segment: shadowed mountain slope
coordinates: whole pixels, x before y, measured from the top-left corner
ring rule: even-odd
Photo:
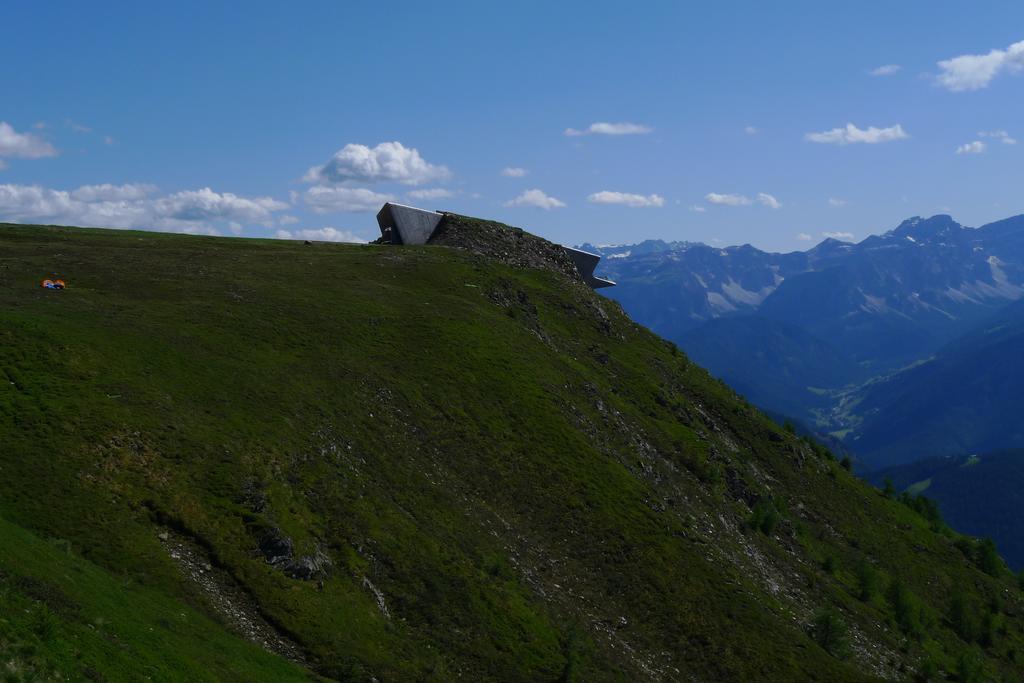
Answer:
[[[944,455],[963,455],[1024,446],[1024,433],[1019,418],[1024,405],[1024,303],[1016,301],[966,335],[943,348],[930,360],[867,387],[859,398],[856,410],[863,420],[851,434],[850,446],[863,456],[869,466],[881,467],[900,464],[925,457]]]
[[[1024,504],[1024,450],[1011,450],[967,456],[935,457],[870,473],[869,479],[881,487],[888,478],[897,490],[909,489],[927,496],[937,503],[945,520],[953,527],[967,533],[990,537],[995,541],[1000,551],[1015,570],[1024,569],[1024,539],[1020,532],[1020,512]]]
[[[701,326],[682,335],[679,341],[690,357],[703,366],[717,369],[722,379],[755,405],[768,406],[783,414],[800,416],[811,406],[824,410],[830,406],[831,399],[818,388],[843,386],[865,375],[861,368],[834,346],[814,337],[797,325],[776,321],[756,315],[744,315],[711,320]]]

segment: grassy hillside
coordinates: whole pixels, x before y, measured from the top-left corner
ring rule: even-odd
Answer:
[[[1014,577],[1000,567],[980,569],[974,543],[934,530],[929,520],[854,479],[820,448],[780,429],[664,341],[629,321],[617,307],[569,276],[550,244],[500,226],[450,216],[445,234],[489,233],[496,241],[455,248],[350,246],[37,227],[0,226],[0,556],[4,556],[0,648],[17,647],[24,670],[123,679],[199,669],[212,678],[284,678],[298,666],[339,680],[858,680],[906,678],[918,670],[1013,680],[1022,675],[1024,608]],[[56,272],[69,283],[66,291],[41,290],[36,283]],[[179,641],[147,637],[147,624],[174,632]],[[261,655],[238,636],[262,643],[281,656]],[[978,629],[957,629],[964,613]]]
[[[314,679],[306,670],[227,632],[216,614],[208,615],[189,602],[95,566],[74,554],[66,541],[47,542],[6,521],[0,519],[0,660],[6,680],[50,680],[65,677],[99,680],[137,680],[144,676],[156,680],[186,679],[195,680],[301,681]]]

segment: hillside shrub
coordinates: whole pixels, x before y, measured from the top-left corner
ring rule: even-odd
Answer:
[[[921,607],[918,599],[905,585],[900,578],[895,578],[890,584],[887,594],[887,599],[892,610],[894,621],[901,631],[910,638],[919,639],[924,635],[921,616]]]
[[[902,492],[899,497],[899,501],[906,506],[928,521],[933,531],[941,532],[947,529],[936,502],[922,495],[913,495],[907,492]]]
[[[815,641],[825,650],[838,659],[845,659],[850,653],[847,624],[833,607],[827,606],[817,613],[812,624],[811,633]]]
[[[926,655],[921,661],[914,675],[914,680],[918,683],[931,683],[939,680],[939,668],[935,661]]]
[[[770,537],[781,520],[781,515],[775,503],[772,499],[762,499],[755,504],[747,521],[747,527],[756,530]]]
[[[979,568],[986,573],[992,576],[998,576],[1001,572],[1004,563],[999,555],[997,548],[994,542],[991,538],[985,538],[979,542],[976,548],[976,563]]]
[[[856,575],[858,594],[859,599],[864,602],[871,602],[878,591],[879,575],[877,570],[867,560],[862,560],[856,567]]]
[[[975,640],[977,636],[977,632],[974,618],[968,602],[962,592],[958,591],[952,595],[948,617],[950,624],[955,633],[963,640],[969,643]]]
[[[986,648],[990,648],[995,644],[998,633],[1002,624],[1002,620],[999,614],[992,611],[987,611],[982,618],[980,627],[978,640],[979,644]]]
[[[956,680],[961,683],[981,683],[984,679],[983,674],[982,665],[977,655],[973,653],[965,653],[960,656],[958,661],[956,673]]]

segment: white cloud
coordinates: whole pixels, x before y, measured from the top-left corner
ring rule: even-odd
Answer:
[[[872,126],[865,129],[861,129],[849,122],[845,127],[832,129],[827,131],[814,133],[806,133],[805,139],[812,142],[843,145],[859,143],[873,144],[903,139],[909,137],[899,124],[885,128],[879,128]]]
[[[524,177],[528,174],[528,170],[524,168],[518,167],[505,167],[501,172],[502,176],[513,178],[520,178]]]
[[[854,239],[854,235],[849,232],[821,232],[822,236],[827,238],[836,239],[842,241],[851,241]]]
[[[103,140],[104,144],[109,145],[114,145],[116,141],[113,137],[108,135],[109,136],[104,136]]]
[[[957,147],[955,153],[960,155],[965,154],[979,154],[984,152],[986,148],[986,144],[984,142],[976,140],[969,143],[963,144]]]
[[[978,133],[979,137],[986,137],[998,140],[1004,144],[1011,145],[1017,144],[1017,140],[1010,136],[1006,130],[994,130],[992,131],[983,131]]]
[[[70,120],[66,120],[66,125],[74,131],[80,133],[88,134],[93,132],[93,129],[90,127],[73,121],[69,119]]]
[[[812,236],[810,234],[806,233],[800,233],[797,235],[797,239],[801,241],[808,241],[812,240]]]
[[[893,75],[901,71],[902,67],[896,64],[886,64],[873,69],[868,72],[870,76],[888,76]]]
[[[567,128],[563,133],[568,136],[581,136],[593,134],[610,135],[625,135],[646,134],[651,133],[653,129],[645,125],[625,122],[619,123],[596,122],[592,124],[587,128],[582,130],[578,130],[573,128]]]
[[[32,159],[57,156],[57,151],[50,143],[31,133],[19,133],[8,123],[0,121],[0,157]]]
[[[835,207],[842,207],[848,205],[848,201],[843,199],[837,198],[829,198],[827,201],[830,206]]]
[[[341,230],[331,227],[326,227],[318,229],[305,229],[290,231],[281,229],[276,231],[275,236],[279,239],[286,239],[354,243],[366,243],[367,240],[348,230]]]
[[[148,184],[139,183],[121,185],[103,184],[82,186],[71,192],[71,197],[79,201],[88,202],[134,200],[141,199],[155,192],[156,186]]]
[[[40,223],[63,223],[90,226],[137,227],[152,214],[145,207],[132,202],[112,201],[89,202],[75,199],[70,192],[34,186],[6,184],[0,186],[0,215],[5,221]]]
[[[144,184],[84,186],[72,191],[58,190],[36,186],[0,184],[0,219],[14,222],[70,224],[84,226],[167,230],[181,232],[216,234],[218,226],[237,227],[245,224],[272,225],[274,212],[287,208],[287,204],[268,197],[245,198],[229,193],[217,193],[208,188],[179,192],[159,197],[149,197],[155,188]]]
[[[588,196],[587,201],[592,203],[603,204],[614,204],[623,205],[636,208],[643,207],[662,207],[664,204],[664,198],[656,194],[644,195],[611,191],[601,191]]]
[[[542,191],[538,189],[531,189],[525,191],[515,198],[504,203],[505,207],[531,207],[540,208],[546,210],[565,207],[565,203],[553,197],[547,195]]]
[[[392,195],[374,192],[368,189],[360,188],[314,186],[306,191],[303,197],[305,202],[315,213],[348,212],[361,212],[376,211],[383,203],[395,200]]]
[[[278,218],[278,224],[283,226],[286,225],[292,225],[297,223],[300,221],[297,217],[289,215],[283,215]]]
[[[450,171],[444,166],[430,164],[423,159],[415,148],[408,148],[396,141],[380,143],[374,148],[359,144],[348,144],[334,154],[326,164],[312,167],[304,178],[307,182],[323,184],[338,184],[348,182],[362,182],[371,183],[388,181],[411,185],[444,180],[451,176]]]
[[[156,214],[172,220],[190,222],[230,221],[268,226],[272,224],[272,212],[288,209],[288,204],[268,197],[244,198],[231,193],[216,193],[207,187],[197,190],[179,192],[152,200]]]
[[[968,54],[937,62],[940,72],[936,77],[938,84],[953,92],[973,91],[987,87],[995,77],[1002,73],[1017,73],[1024,69],[1024,40],[1011,45],[1005,49],[994,49],[986,54]]]
[[[709,203],[719,205],[735,206],[750,205],[753,201],[746,196],[735,194],[724,194],[711,192],[704,197]]]
[[[749,135],[755,135],[760,132],[759,128],[749,125],[744,128],[744,132]]]
[[[782,208],[782,204],[773,195],[766,193],[760,191],[754,199],[744,195],[731,193],[716,193],[712,192],[705,195],[705,200],[711,204],[727,206],[747,206],[757,202],[772,209],[778,209]],[[696,210],[692,206],[690,210]]]
[[[698,205],[691,205],[689,208],[690,211],[698,213],[702,213],[706,212],[706,207],[705,207]]]
[[[428,200],[448,198],[452,197],[456,194],[452,191],[444,188],[432,188],[430,189],[415,190],[407,193],[409,197],[419,200]]]

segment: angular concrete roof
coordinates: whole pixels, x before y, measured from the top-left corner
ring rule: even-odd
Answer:
[[[382,236],[388,237],[393,244],[418,245],[427,244],[444,215],[440,213],[394,203],[386,202],[377,215],[377,220]]]
[[[601,257],[596,254],[565,246],[564,248],[581,276],[588,285],[595,289],[612,286],[615,286],[616,283],[610,280],[594,276],[594,271]]]

